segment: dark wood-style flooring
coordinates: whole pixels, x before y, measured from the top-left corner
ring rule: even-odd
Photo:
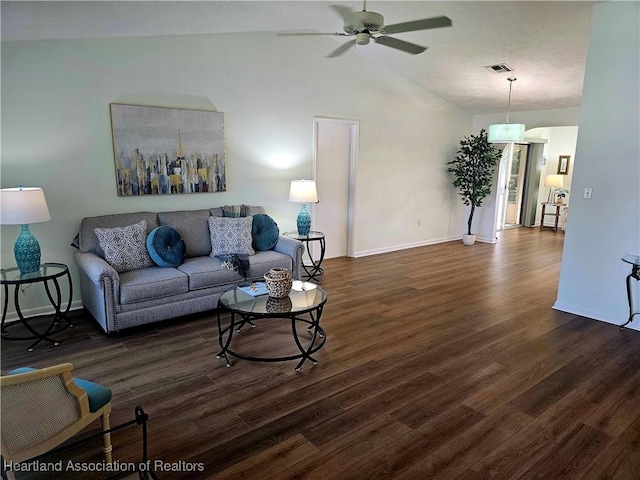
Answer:
[[[553,480],[640,479],[640,332],[553,310],[557,287],[564,234],[534,229],[512,229],[495,245],[479,243],[471,247],[452,242],[356,259],[340,258],[326,260],[322,284],[329,296],[322,320],[329,340],[317,354],[319,365],[305,364],[299,374],[294,371],[295,362],[259,363],[236,360],[230,369],[219,359],[215,315],[209,314],[156,325],[107,337],[81,312],[75,312],[77,326],[58,335],[63,342],[57,348],[45,344],[28,354],[23,342],[2,342],[2,372],[23,365],[38,367],[72,361],[77,375],[113,388],[112,426],[130,419],[137,404],[149,414],[149,451],[151,459],[178,465],[180,461],[203,464],[204,472],[158,472],[159,479],[339,479],[536,479]],[[243,348],[281,353],[291,340],[286,321],[269,320],[237,338]],[[124,462],[139,459],[139,436],[131,432],[114,433],[114,459]],[[100,442],[74,452],[72,458],[101,461]],[[21,474],[17,478],[99,478],[98,475],[51,475]]]

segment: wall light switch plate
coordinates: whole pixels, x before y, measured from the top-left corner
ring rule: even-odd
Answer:
[[[588,187],[584,189],[584,199],[591,199],[592,197],[592,188]]]

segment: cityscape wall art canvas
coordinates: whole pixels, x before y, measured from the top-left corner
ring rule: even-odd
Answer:
[[[113,103],[110,105],[117,189],[118,196],[168,195],[193,193],[226,192],[224,125],[224,114],[219,112],[130,105]]]

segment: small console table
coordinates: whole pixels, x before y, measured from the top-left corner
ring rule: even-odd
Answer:
[[[59,263],[43,263],[38,271],[22,275],[17,267],[0,270],[0,282],[4,289],[4,301],[2,317],[0,325],[1,336],[2,340],[36,340],[26,349],[31,352],[43,340],[58,346],[59,342],[50,336],[74,326],[72,322],[67,316],[72,302],[72,280],[67,265]],[[20,292],[23,287],[37,283],[42,283],[54,312],[49,326],[41,333],[30,325],[30,318],[25,318],[20,307]],[[7,313],[10,285],[14,285],[14,294],[13,298],[14,306],[20,322],[5,323]],[[33,335],[14,337],[10,336],[7,328],[20,323]],[[65,276],[68,282],[69,292],[66,307],[62,311],[62,293],[58,279]],[[55,295],[53,294],[50,282],[55,290]],[[59,323],[64,320],[64,325]]]
[[[306,250],[311,262],[310,265],[303,263],[302,267],[305,271],[307,280],[318,280],[317,276],[324,275],[324,270],[320,267],[324,258],[326,246],[324,233],[317,231],[310,231],[308,235],[300,235],[296,232],[287,232],[283,235],[303,242],[306,244]],[[320,256],[318,260],[314,260],[310,250],[310,244],[315,241],[320,243]]]
[[[620,326],[621,328],[631,323],[635,315],[640,315],[640,311],[635,312],[632,303],[632,279],[635,279],[636,281],[640,281],[640,256],[630,255],[626,255],[620,259],[626,263],[631,264],[632,268],[631,272],[626,278],[626,282],[627,294],[629,309],[629,318],[624,324]]]
[[[540,229],[542,230],[546,228],[551,229],[558,232],[558,225],[562,207],[564,206],[563,204],[549,203],[542,203],[542,211],[540,223]],[[553,227],[544,225],[545,216],[554,216],[555,218]],[[555,211],[546,212],[547,207],[555,207]]]

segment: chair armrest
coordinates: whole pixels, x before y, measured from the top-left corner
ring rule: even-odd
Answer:
[[[274,248],[275,251],[285,254],[291,257],[293,261],[292,276],[294,280],[298,280],[301,278],[302,260],[302,256],[304,252],[304,245],[301,241],[280,235],[277,243]]]

